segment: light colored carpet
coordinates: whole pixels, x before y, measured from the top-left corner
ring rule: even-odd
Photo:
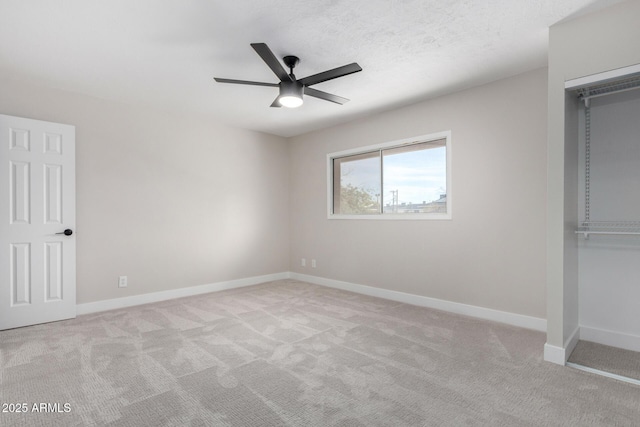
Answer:
[[[0,413],[0,425],[224,426],[345,426],[576,425],[638,425],[640,421],[640,387],[541,361],[545,336],[541,333],[289,280],[79,317],[73,320],[0,332],[0,403],[50,403],[69,404],[70,413]]]
[[[629,378],[640,380],[640,353],[632,351],[581,340],[577,344],[568,361],[574,363]]]

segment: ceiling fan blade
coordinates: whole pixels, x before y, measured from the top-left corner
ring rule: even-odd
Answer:
[[[349,101],[349,99],[345,98],[325,92],[321,91],[308,87],[304,87],[304,94],[310,96],[336,103],[341,105]]]
[[[239,80],[220,78],[216,78],[214,77],[215,82],[226,83],[240,84],[249,85],[263,86],[274,87],[278,87],[279,85],[280,84],[274,83],[269,83],[259,82],[249,81]]]
[[[265,43],[252,43],[251,45],[253,48],[263,60],[276,75],[281,81],[292,81],[292,79],[275,56],[273,53]]]
[[[354,73],[362,71],[362,68],[356,63],[352,63],[347,65],[313,75],[297,80],[305,86],[308,86]]]
[[[280,95],[278,95],[274,101],[270,106],[271,107],[280,108],[281,106],[281,104],[279,102]]]

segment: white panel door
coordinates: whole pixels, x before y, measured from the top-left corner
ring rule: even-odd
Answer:
[[[0,115],[0,252],[0,330],[72,318],[76,316],[75,175],[75,128],[71,126],[4,115]]]

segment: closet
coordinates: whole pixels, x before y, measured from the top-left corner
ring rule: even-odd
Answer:
[[[572,92],[580,100],[578,117],[579,137],[579,226],[575,231],[578,237],[579,291],[579,311],[580,339],[628,350],[640,351],[640,75],[631,75],[611,81],[597,82]],[[637,356],[640,368],[640,352]]]

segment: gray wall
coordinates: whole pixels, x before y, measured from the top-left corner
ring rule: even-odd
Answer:
[[[577,195],[579,190],[576,182],[578,163],[575,159],[577,155],[576,131],[571,129],[578,121],[567,110],[572,111],[565,98],[564,82],[568,80],[640,63],[640,26],[637,21],[640,14],[640,2],[628,1],[597,12],[550,27],[548,94],[547,215],[547,344],[563,349],[570,336],[578,327],[578,243],[574,232],[578,219]]]
[[[291,177],[291,269],[296,272],[542,318],[545,314],[545,206],[547,73],[545,68],[532,72],[318,132],[292,138],[290,163]],[[331,152],[437,132],[452,130],[453,178],[453,220],[421,221],[327,220],[327,184],[326,155]],[[319,263],[314,270],[308,262],[312,257]],[[304,257],[308,267],[301,267],[299,260]]]
[[[204,117],[184,116],[131,106],[13,81],[0,80],[0,111],[4,114],[76,125],[77,187],[77,303],[82,303],[287,271],[289,247],[288,146],[284,138],[218,125]],[[117,280],[120,275],[128,275],[130,287],[118,289]]]

